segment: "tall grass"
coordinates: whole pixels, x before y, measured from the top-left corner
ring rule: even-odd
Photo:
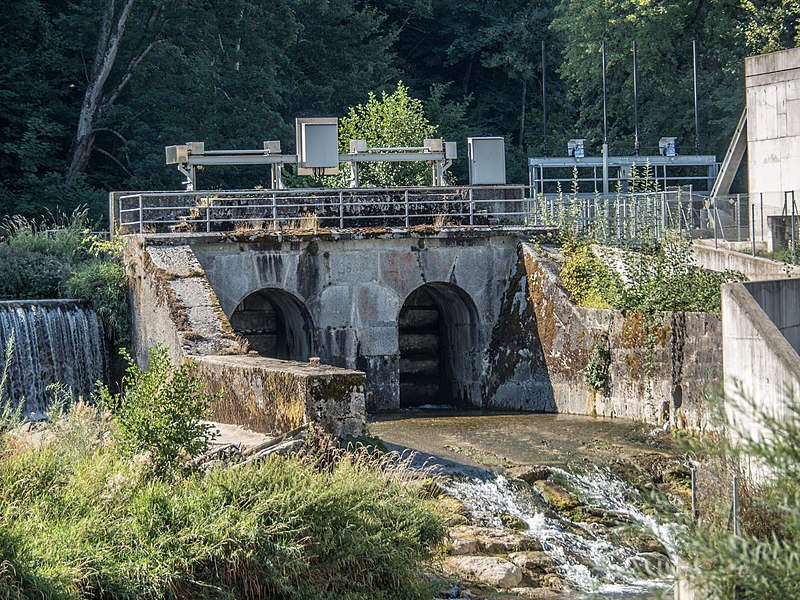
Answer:
[[[83,242],[89,234],[88,223],[88,209],[84,207],[79,207],[69,215],[58,213],[41,220],[30,219],[20,215],[7,216],[0,226],[0,232],[8,245],[14,250],[37,252],[55,257],[67,263],[73,263],[87,253]]]
[[[167,481],[148,477],[146,470],[99,443],[82,456],[68,455],[55,444],[36,450],[24,450],[0,460],[0,558],[0,597],[38,597],[60,599],[104,598],[301,599],[408,599],[433,597],[419,575],[419,565],[443,534],[433,505],[414,488],[388,478],[366,461],[342,459],[329,468],[296,459],[278,458],[236,469],[217,469],[204,476],[197,474]]]

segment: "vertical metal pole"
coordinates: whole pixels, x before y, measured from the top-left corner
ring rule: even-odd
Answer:
[[[735,210],[734,212],[737,229],[737,242],[741,242],[741,221],[742,217],[741,213],[740,196],[741,194],[737,193],[736,198]]]
[[[601,46],[602,62],[602,77],[603,99],[603,126],[604,130],[602,151],[603,161],[603,192],[605,196],[609,193],[608,170],[608,155],[609,151],[608,146],[607,108],[607,91],[606,68],[606,58],[605,41],[603,41]]]
[[[139,219],[139,233],[142,234],[143,232],[143,215],[142,196],[140,193],[138,197]]]
[[[272,193],[272,221],[274,229],[278,229],[277,209],[276,202],[276,194]]]
[[[691,471],[691,502],[692,520],[696,521],[698,515],[697,510],[696,480],[696,468],[692,466]]]
[[[405,226],[409,228],[409,190],[405,190],[404,195],[405,222]]]
[[[547,104],[546,81],[546,69],[545,46],[545,42],[542,40],[541,47],[542,84],[543,128],[543,154],[546,158],[549,154],[547,118]]]
[[[755,245],[755,206],[751,205],[751,247],[751,253],[754,258],[756,254]]]
[[[473,226],[474,216],[473,193],[471,186],[468,191],[469,209],[469,224]]]
[[[211,208],[212,198],[208,197],[207,201],[206,210],[206,231],[208,234],[211,230],[211,218],[210,214]]]
[[[791,191],[792,197],[791,227],[792,253],[792,263],[796,264],[797,251],[796,244],[796,205],[795,200],[794,191]]]
[[[733,517],[733,532],[735,536],[740,536],[739,510],[738,494],[739,484],[739,480],[738,475],[734,475],[733,480],[733,501],[732,505]]]
[[[632,42],[633,64],[633,85],[634,107],[634,123],[635,127],[634,140],[634,153],[637,158],[640,154],[639,123],[638,104],[638,80],[637,57],[636,39]]]
[[[763,198],[763,192],[760,193],[760,221],[761,237],[761,241],[764,241],[764,221]]]
[[[343,197],[343,193],[340,189],[339,194],[339,226],[342,230],[344,227],[344,208]]]
[[[718,213],[718,201],[716,193],[713,198],[714,202],[713,209],[713,220],[714,240],[714,244],[715,250],[718,246],[718,230],[717,232],[719,222]]]
[[[694,105],[695,131],[695,152],[698,156],[700,153],[699,119],[698,110],[698,74],[697,51],[696,39],[692,41],[693,57],[693,83]]]

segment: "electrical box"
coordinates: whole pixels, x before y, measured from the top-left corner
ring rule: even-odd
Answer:
[[[457,142],[445,142],[444,145],[445,159],[450,160],[457,159]]]
[[[189,146],[187,145],[174,145],[165,147],[166,160],[166,164],[184,164],[188,162]]]
[[[578,158],[585,158],[585,138],[579,138],[577,139],[569,139],[567,146],[567,152],[569,157]]]
[[[366,153],[367,149],[367,144],[366,140],[360,139],[355,139],[349,141],[349,150],[350,154]]]
[[[321,174],[330,175],[338,173],[338,118],[297,118],[296,127],[298,175],[317,175]]]
[[[470,185],[505,185],[506,180],[504,137],[472,137],[467,139]]]
[[[440,138],[435,138],[433,139],[425,139],[423,145],[427,151],[432,152],[443,152],[443,140]]]
[[[673,157],[677,156],[676,143],[677,137],[662,137],[659,141],[659,154],[662,156]]]
[[[264,150],[266,154],[281,154],[281,143],[278,139],[277,141],[264,141],[263,144]]]

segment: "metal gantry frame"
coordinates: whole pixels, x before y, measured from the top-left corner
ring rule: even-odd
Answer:
[[[231,150],[206,150],[204,142],[191,142],[181,145],[166,146],[166,164],[175,164],[179,172],[186,176],[183,184],[188,192],[197,189],[197,168],[212,165],[271,165],[270,189],[284,189],[281,172],[281,168],[285,165],[298,164],[297,154],[282,154],[280,141],[265,141],[263,149]],[[365,140],[350,140],[350,153],[337,155],[339,162],[349,164],[351,172],[350,187],[359,187],[359,164],[366,162],[427,162],[431,164],[433,186],[440,187],[447,185],[445,174],[457,156],[457,146],[455,142],[445,142],[441,139],[426,139],[421,147],[380,148],[368,147]]]
[[[533,157],[528,159],[530,193],[533,198],[541,194],[548,195],[558,193],[559,187],[564,194],[572,191],[573,181],[577,183],[580,193],[602,193],[606,189],[615,194],[618,186],[626,193],[632,170],[636,166],[641,177],[648,166],[652,171],[651,177],[663,189],[691,183],[695,191],[706,191],[712,188],[717,175],[718,165],[715,155],[659,156],[611,156],[604,161],[603,157],[561,157],[557,158]],[[675,173],[675,169],[693,167],[697,169],[698,174]],[[616,175],[608,175],[604,179],[604,162],[611,171],[616,170]],[[569,169],[569,174],[560,177],[556,171]]]

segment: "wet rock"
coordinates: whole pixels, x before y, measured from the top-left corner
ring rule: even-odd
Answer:
[[[547,466],[535,465],[526,465],[524,466],[513,467],[507,470],[509,476],[524,481],[529,484],[533,485],[536,481],[549,479],[552,470]]]
[[[540,551],[532,552],[516,552],[509,555],[508,559],[518,566],[532,572],[544,574],[552,571],[556,566],[554,561],[547,553]]]
[[[541,545],[537,540],[513,531],[473,526],[460,526],[449,529],[449,535],[452,540],[476,541],[480,551],[490,554],[505,554],[522,551],[542,551]]]
[[[570,591],[570,587],[568,585],[563,579],[558,576],[554,574],[548,574],[541,578],[540,582],[542,586],[559,592],[565,592]]]
[[[468,511],[462,502],[452,497],[443,495],[437,498],[437,503],[442,508],[442,512],[447,515],[447,525],[452,526],[467,524],[468,520],[467,516]]]
[[[547,504],[559,513],[564,513],[574,510],[580,504],[575,497],[560,486],[548,480],[539,480],[535,482],[533,487],[541,494]]]
[[[552,588],[532,587],[524,587],[520,588],[511,588],[509,591],[521,597],[539,600],[545,600],[561,598],[562,593]]]
[[[454,556],[474,554],[479,551],[478,543],[477,540],[471,539],[457,538],[452,538],[451,546],[448,551],[449,554]]]
[[[583,506],[579,506],[570,514],[571,520],[589,524],[598,524],[607,527],[616,527],[633,523],[633,520],[627,515],[595,507]]]
[[[640,554],[647,553],[655,553],[668,556],[668,552],[663,543],[652,536],[638,531],[629,531],[620,531],[620,537],[623,542]]]
[[[523,576],[521,569],[509,561],[498,557],[472,556],[450,557],[446,562],[449,567],[471,578],[494,587],[506,589],[518,586],[522,580]]]
[[[517,531],[525,531],[529,529],[529,525],[522,519],[516,516],[509,514],[502,514],[498,516],[505,527]]]

